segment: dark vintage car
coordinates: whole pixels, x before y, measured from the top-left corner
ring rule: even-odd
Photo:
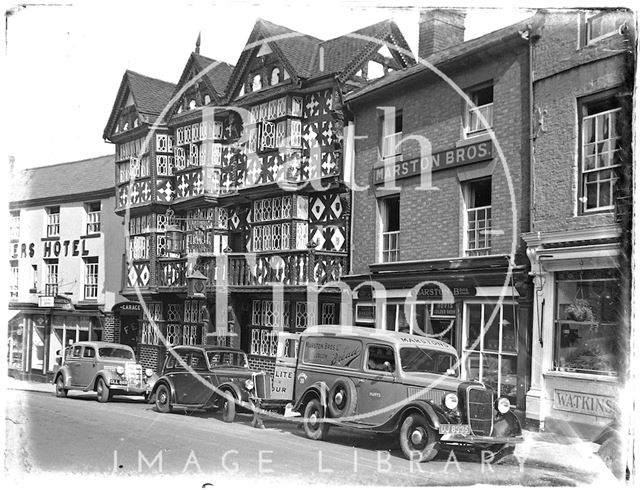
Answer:
[[[330,427],[344,427],[397,435],[404,456],[415,461],[429,461],[435,457],[439,449],[463,449],[467,451],[490,451],[498,459],[512,451],[515,444],[522,441],[521,427],[506,398],[498,398],[491,388],[480,382],[460,380],[458,354],[452,346],[437,339],[377,329],[346,326],[319,326],[309,328],[300,335],[296,362],[291,366],[292,396],[295,411],[303,414],[303,426],[306,436],[312,439],[324,439]]]
[[[54,376],[54,382],[56,389],[56,397],[66,397],[69,390],[95,391],[99,402],[109,402],[114,395],[142,395],[147,398],[152,388],[157,376],[150,368],[144,369],[140,364],[136,362],[135,355],[131,347],[122,344],[94,341],[82,341],[74,344],[66,349],[63,363],[61,356],[59,361],[60,365]]]
[[[249,369],[246,355],[243,351],[231,348],[214,346],[176,346],[168,351],[161,376],[155,384],[150,400],[160,412],[166,413],[174,409],[221,409],[224,421],[231,422],[235,419],[236,409],[250,412],[269,392],[269,378],[265,373]]]

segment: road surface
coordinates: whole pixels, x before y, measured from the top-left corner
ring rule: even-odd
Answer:
[[[219,414],[202,412],[161,414],[137,397],[116,397],[111,403],[99,404],[94,393],[71,392],[66,400],[57,398],[51,393],[10,388],[6,393],[6,416],[7,438],[6,470],[10,474],[53,472],[67,472],[116,476],[185,475],[202,483],[199,489],[248,478],[276,484],[281,480],[290,485],[305,483],[411,486],[439,486],[481,484],[499,485],[570,486],[592,482],[595,475],[530,465],[513,457],[499,464],[490,464],[473,455],[440,453],[433,462],[418,464],[403,459],[396,438],[373,436],[354,431],[332,428],[326,441],[313,441],[306,438],[297,422],[267,421],[267,429],[252,428],[250,415],[239,414],[233,424],[224,423]]]

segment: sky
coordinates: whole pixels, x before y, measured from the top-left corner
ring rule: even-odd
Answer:
[[[388,18],[396,20],[414,53],[417,46],[418,6],[428,6],[429,2],[418,0],[371,0],[273,1],[253,0],[205,2],[175,2],[117,1],[78,1],[69,3],[29,5],[11,8],[12,15],[6,16],[5,47],[5,114],[7,154],[14,157],[16,169],[61,163],[113,153],[113,145],[103,142],[102,134],[124,72],[126,68],[153,77],[176,83],[195,44],[198,33],[202,32],[201,55],[235,64],[258,17],[322,39],[329,39]],[[470,39],[529,17],[533,10],[509,9],[494,2],[495,8],[472,8],[467,13],[465,38]]]

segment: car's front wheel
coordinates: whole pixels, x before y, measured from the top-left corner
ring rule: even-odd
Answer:
[[[329,428],[329,424],[321,421],[325,416],[325,412],[319,399],[315,398],[309,401],[305,407],[304,413],[303,428],[306,436],[311,439],[316,440],[322,440],[326,438]]]
[[[424,416],[416,413],[406,417],[401,426],[400,431],[400,443],[403,454],[408,459],[417,462],[426,462],[432,460],[437,455],[438,449],[438,440],[436,431],[428,424]]]
[[[155,397],[155,405],[157,410],[162,413],[168,413],[172,410],[171,401],[171,397],[170,392],[167,386],[163,384],[157,389]]]
[[[55,389],[56,396],[61,398],[65,398],[68,394],[68,390],[64,387],[64,381],[62,376],[58,376],[56,380]]]
[[[111,397],[111,393],[109,388],[102,377],[98,381],[96,390],[97,392],[97,397],[99,402],[104,403],[110,401]]]
[[[224,421],[230,423],[234,421],[236,412],[235,407],[235,398],[231,392],[227,391],[223,391],[222,410],[222,417]]]

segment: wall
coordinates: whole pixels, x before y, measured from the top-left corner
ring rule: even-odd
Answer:
[[[542,38],[536,43],[534,51],[534,106],[542,115],[533,116],[542,121],[542,127],[538,129],[535,144],[534,208],[532,214],[532,231],[562,231],[612,225],[615,219],[612,212],[579,216],[577,200],[579,196],[578,98],[622,85],[624,81],[624,57],[621,51],[624,47],[624,37],[618,34],[582,48],[579,43],[579,14],[556,14],[546,17]]]
[[[496,52],[485,51],[471,60],[458,70],[446,72],[462,90],[494,79],[494,131],[505,158],[507,173],[494,149],[496,165],[492,177],[492,200],[493,228],[505,233],[492,239],[492,254],[509,254],[513,243],[520,249],[519,233],[528,229],[528,99],[528,60],[526,44],[519,41],[517,50]],[[377,96],[368,97],[353,104],[356,131],[355,180],[359,186],[371,185],[371,169],[379,164],[378,149],[381,127],[378,106],[393,106],[403,110],[403,135],[413,134],[426,137],[431,143],[433,153],[468,144],[471,140],[463,140],[462,128],[465,103],[459,94],[444,81],[431,74],[419,79],[398,84]],[[487,163],[479,163],[432,173],[432,185],[440,189],[436,191],[417,190],[419,176],[397,181],[402,188],[400,195],[400,260],[422,260],[461,256],[463,252],[461,223],[463,211],[459,172],[475,171]],[[377,209],[375,189],[354,192],[353,219],[353,273],[367,273],[369,264],[377,262],[375,232]],[[405,159],[418,155],[417,143],[402,147]],[[512,185],[514,201],[511,197],[509,180]],[[512,211],[515,207],[515,230]]]

